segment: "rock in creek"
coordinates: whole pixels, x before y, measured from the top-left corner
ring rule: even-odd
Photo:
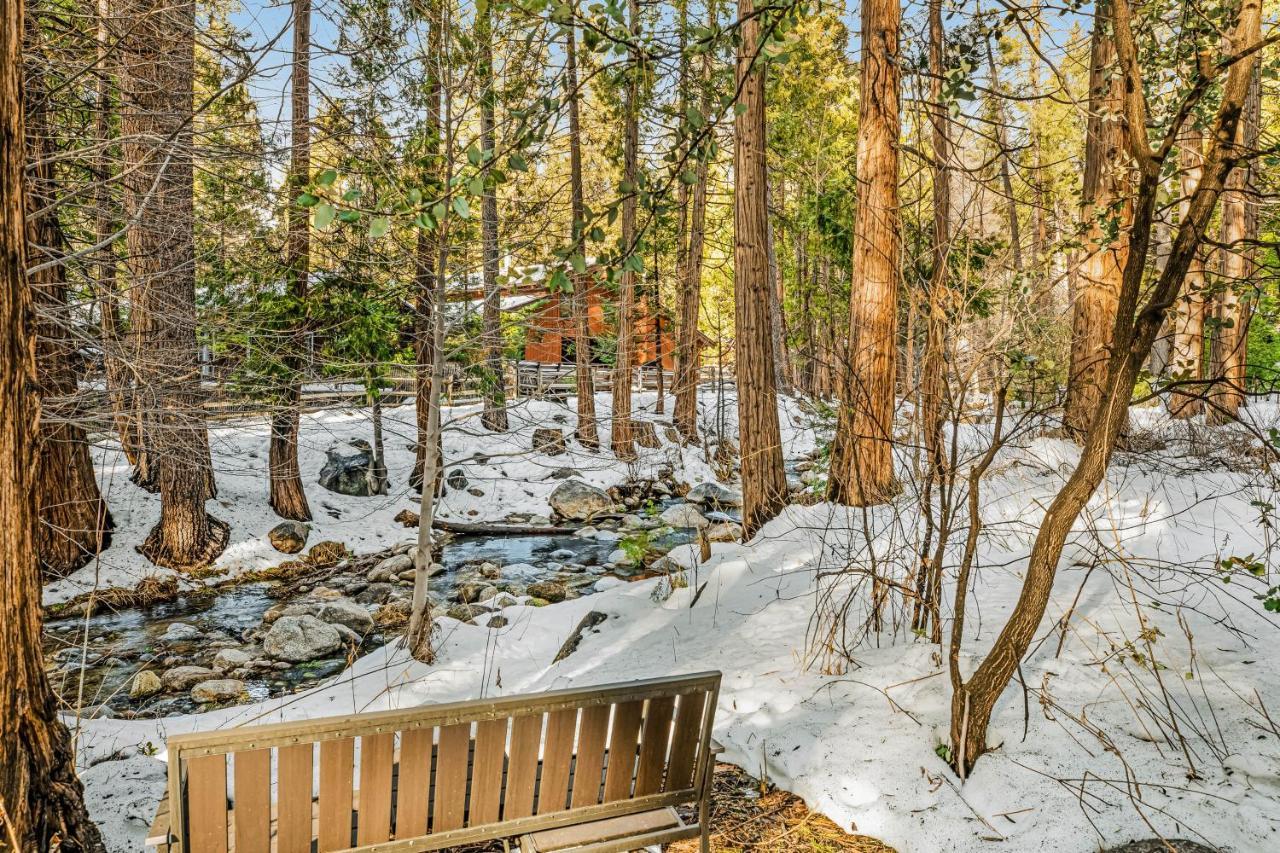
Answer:
[[[600,513],[609,511],[613,505],[608,495],[602,490],[576,479],[563,481],[553,492],[549,499],[550,506],[561,516],[567,519],[584,520]]]
[[[150,670],[142,670],[135,675],[130,686],[130,698],[137,699],[147,697],[159,692],[163,689],[160,677]]]
[[[674,505],[664,510],[660,516],[660,520],[665,524],[675,528],[694,528],[701,529],[707,527],[710,523],[693,504],[684,503]]]
[[[174,622],[169,625],[164,633],[159,639],[163,642],[169,643],[178,642],[187,642],[196,640],[204,636],[200,630],[189,624],[178,622]]]
[[[542,581],[528,585],[527,591],[529,595],[534,597],[543,599],[549,602],[556,603],[566,600],[568,590],[564,584],[556,581]]]
[[[246,693],[245,684],[241,680],[229,679],[215,679],[203,681],[193,686],[191,690],[191,698],[197,702],[206,703],[225,702],[237,700]]]
[[[742,494],[713,482],[704,482],[693,487],[686,496],[687,501],[708,506],[737,507],[742,506]]]
[[[268,534],[268,538],[272,546],[281,553],[292,554],[301,552],[305,546],[310,532],[310,525],[297,521],[284,521],[270,530]]]
[[[330,491],[351,496],[368,496],[385,494],[388,486],[387,477],[376,470],[371,446],[363,440],[355,440],[348,443],[356,452],[345,451],[338,446],[330,447],[326,452],[327,460],[319,475],[319,484]]]
[[[275,621],[263,640],[263,651],[272,658],[296,663],[314,660],[336,652],[343,646],[340,632],[333,626],[311,615],[283,616]]]
[[[171,691],[180,691],[187,690],[199,682],[216,678],[217,674],[214,670],[201,666],[184,665],[171,668],[165,671],[160,678],[164,689]]]
[[[319,605],[314,615],[325,623],[345,626],[360,635],[369,633],[374,628],[374,620],[363,606],[349,599],[339,598]]]
[[[254,659],[254,655],[240,649],[232,648],[219,650],[213,661],[213,668],[222,673],[247,666]]]

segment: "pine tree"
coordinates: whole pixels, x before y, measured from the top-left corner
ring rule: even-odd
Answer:
[[[501,293],[498,282],[499,264],[499,229],[497,195],[493,180],[487,180],[482,200],[481,224],[482,240],[482,272],[484,295],[482,345],[485,368],[483,426],[492,431],[506,431],[508,427],[505,397],[501,328]],[[493,55],[493,13],[491,0],[478,0],[476,11],[476,37],[480,53],[478,73],[480,91],[482,156],[492,161],[496,155],[495,114],[497,95],[494,80]]]
[[[901,9],[898,0],[866,0],[862,7],[862,75],[857,154],[857,177],[861,190],[854,227],[847,381],[842,384],[839,414],[827,497],[834,502],[852,505],[872,505],[887,501],[900,489],[893,471],[893,419],[895,407],[896,315],[899,271],[900,227],[898,208],[898,156],[900,76],[898,61]]]
[[[630,460],[636,457],[634,430],[632,420],[632,363],[634,352],[635,270],[641,257],[636,225],[637,216],[640,91],[640,25],[638,0],[627,0],[631,43],[628,47],[628,61],[624,113],[624,137],[621,230],[620,242],[625,263],[619,277],[617,350],[613,380],[610,448],[618,459]]]

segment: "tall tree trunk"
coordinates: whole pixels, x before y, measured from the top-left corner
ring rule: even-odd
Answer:
[[[501,294],[498,282],[499,264],[499,227],[496,189],[486,177],[486,186],[482,202],[481,226],[482,236],[482,270],[484,294],[482,336],[485,367],[484,405],[481,420],[486,429],[493,431],[507,431],[508,425],[505,397],[501,327]],[[481,150],[490,163],[496,155],[495,122],[496,92],[493,67],[492,0],[479,0],[476,11],[477,40],[480,47],[479,80],[481,88]]]
[[[1168,260],[1144,304],[1140,305],[1162,164],[1149,150],[1146,130],[1148,123],[1129,22],[1128,0],[1112,0],[1117,28],[1126,34],[1115,43],[1129,46],[1121,60],[1122,78],[1128,97],[1116,106],[1135,120],[1125,129],[1128,151],[1144,154],[1134,200],[1130,250],[1124,269],[1113,331],[1114,348],[1103,371],[1101,395],[1085,437],[1079,463],[1047,509],[1030,554],[1018,603],[987,655],[967,682],[962,680],[959,661],[963,632],[967,578],[958,578],[949,664],[952,685],[951,732],[952,762],[963,778],[987,748],[987,731],[995,705],[1022,660],[1043,618],[1065,542],[1075,521],[1099,485],[1128,420],[1128,406],[1141,369],[1167,312],[1174,306],[1189,267],[1199,249],[1208,222],[1226,180],[1242,156],[1236,132],[1259,52],[1245,53],[1228,71],[1202,176],[1175,237]],[[1240,35],[1258,33],[1260,0],[1243,0],[1237,30]],[[1257,44],[1246,36],[1239,44]]]
[[[422,491],[427,447],[432,449],[433,493],[439,491],[442,469],[439,460],[442,448],[438,430],[432,431],[430,420],[432,377],[436,359],[434,342],[437,263],[447,250],[439,224],[434,232],[418,230],[415,252],[415,304],[414,327],[415,359],[415,415],[416,425],[415,464],[409,481],[412,488]],[[446,188],[442,179],[440,142],[441,122],[443,31],[444,23],[441,5],[433,0],[425,0],[423,13],[429,24],[424,62],[424,88],[427,94],[427,106],[423,129],[423,160],[425,164],[424,184],[428,189],[426,198],[443,198]]]
[[[282,391],[279,410],[272,416],[269,455],[270,505],[279,517],[304,521],[312,518],[301,477],[298,456],[300,382],[304,363],[301,353],[306,335],[306,301],[309,287],[310,229],[307,212],[295,201],[310,181],[310,127],[309,80],[311,0],[292,0],[294,21],[291,90],[291,163],[286,197],[288,214],[287,271],[289,291],[296,302],[295,309],[301,321],[290,338],[285,360],[288,383]]]
[[[1206,400],[1206,420],[1213,424],[1224,424],[1235,420],[1244,401],[1247,355],[1248,297],[1255,271],[1253,258],[1254,250],[1248,243],[1250,236],[1256,238],[1256,223],[1254,234],[1249,234],[1250,206],[1258,203],[1249,197],[1254,191],[1251,165],[1244,165],[1229,176],[1221,204],[1221,240],[1223,247],[1220,251],[1222,284],[1216,295],[1214,307],[1215,320],[1210,337],[1211,376],[1213,382]],[[1236,131],[1235,145],[1245,151],[1256,148],[1260,114],[1260,91],[1258,83],[1251,82],[1241,121]],[[1224,54],[1229,55],[1238,51],[1242,45],[1256,41],[1260,33],[1237,33],[1235,39],[1225,46]]]
[[[1095,10],[1091,49],[1089,108],[1086,131],[1082,205],[1082,219],[1085,229],[1085,255],[1079,267],[1079,277],[1072,309],[1072,332],[1069,373],[1064,415],[1066,432],[1077,441],[1083,441],[1101,397],[1104,378],[1111,352],[1113,327],[1133,219],[1129,157],[1124,152],[1125,127],[1120,110],[1124,82],[1122,76],[1115,72],[1115,49],[1112,32],[1113,2],[1100,0]]]
[[[94,218],[95,245],[101,246],[96,261],[97,278],[96,289],[107,394],[115,429],[128,462],[137,468],[141,449],[137,428],[133,421],[129,373],[125,357],[117,276],[116,240],[112,238],[118,227],[118,202],[113,191],[114,161],[118,154],[114,141],[112,118],[114,107],[112,93],[116,62],[112,40],[108,0],[97,0],[95,130],[99,152],[95,163]]]
[[[26,95],[27,99],[28,211],[26,223],[29,265],[39,270],[29,277],[37,316],[37,376],[42,412],[37,456],[39,520],[36,541],[42,569],[48,574],[60,578],[86,564],[110,542],[111,516],[100,493],[88,443],[77,406],[78,384],[74,362],[76,346],[71,333],[72,317],[67,302],[67,285],[62,261],[67,247],[58,212],[58,195],[55,181],[53,112],[44,78],[44,61],[37,43],[37,25],[28,28]]]
[[[770,333],[772,343],[776,390],[785,394],[793,393],[790,375],[790,362],[786,345],[786,322],[784,304],[784,285],[781,274],[777,251],[774,222],[772,216],[766,215],[766,221],[768,270],[769,276],[769,299]],[[769,202],[770,190],[766,176],[766,214],[771,206]],[[778,206],[785,210],[785,200]]]
[[[706,128],[700,144],[693,150],[697,160],[689,220],[689,236],[684,265],[680,270],[679,321],[674,384],[675,399],[673,417],[674,425],[683,442],[693,444],[698,442],[697,412],[697,394],[701,353],[699,341],[700,287],[703,262],[704,236],[709,166],[709,146],[713,140],[711,128]],[[711,109],[712,51],[704,51],[702,55],[699,109],[705,117]],[[708,29],[714,29],[716,15],[716,0],[707,0]]]
[[[632,266],[641,256],[636,231],[639,126],[640,58],[636,45],[640,39],[639,0],[628,0],[629,24],[633,46],[628,49],[629,58],[624,108],[624,192],[621,217],[621,242],[625,263],[619,279],[617,349],[612,392],[613,402],[610,446],[617,458],[627,460],[634,459],[636,454],[632,421],[632,365],[634,353],[634,329],[635,275]]]
[[[193,222],[192,144],[194,3],[189,0],[122,0],[121,9],[131,28],[131,37],[122,41],[122,132],[126,165],[125,210],[131,224],[128,233],[130,283],[135,305],[132,330],[139,342],[140,397],[145,398],[148,442],[156,457],[161,498],[161,518],[138,550],[158,565],[188,569],[207,565],[225,548],[229,534],[228,525],[207,515],[204,503],[215,494],[202,399],[196,337]]]
[[[840,407],[827,497],[834,502],[852,505],[872,505],[888,501],[900,488],[894,475],[892,450],[895,397],[896,314],[899,269],[900,233],[898,194],[898,160],[900,73],[898,61],[901,12],[899,0],[865,0],[861,9],[863,38],[856,171],[860,194],[854,228],[852,256],[852,290],[848,352],[849,376],[839,383]]]
[[[986,44],[991,92],[995,105],[995,134],[999,152],[999,172],[1006,210],[1006,220],[1008,225],[1013,268],[1016,273],[1021,274],[1024,268],[1020,227],[1012,179],[1010,150],[1004,105],[1001,93],[1000,81],[991,43],[989,39]],[[937,94],[933,96],[935,103],[940,103],[942,81],[935,76],[931,76],[931,92],[936,88]],[[932,34],[933,6],[938,0],[931,0],[930,17]],[[931,35],[930,47],[931,57],[933,49],[933,36]],[[939,57],[939,70],[941,67],[941,57]]]
[[[745,108],[735,119],[734,266],[735,298],[735,367],[737,382],[744,538],[749,538],[786,505],[787,491],[778,418],[770,313],[770,280],[769,276],[765,96],[765,71],[759,18],[755,15],[753,0],[738,0],[743,34],[738,48],[736,77],[739,101]]]
[[[576,430],[577,441],[585,448],[594,451],[600,447],[596,409],[591,347],[592,340],[589,318],[590,289],[595,286],[591,272],[573,277],[572,309],[575,326],[575,369],[578,419]],[[586,229],[581,147],[580,116],[580,97],[576,56],[576,2],[566,32],[566,88],[568,93],[572,234],[575,253],[585,254]]]
[[[1189,265],[1183,290],[1175,305],[1172,348],[1168,373],[1174,382],[1195,382],[1203,377],[1205,302],[1205,267],[1202,253],[1197,253]],[[1185,121],[1179,144],[1180,189],[1182,198],[1179,204],[1179,220],[1186,219],[1191,197],[1202,176],[1204,132],[1196,127],[1194,116]],[[1169,402],[1171,416],[1177,419],[1189,419],[1202,411],[1199,386],[1191,385],[1185,390],[1174,389]]]
[[[37,480],[31,461],[38,451],[39,403],[36,392],[34,320],[26,280],[23,154],[25,144],[22,53],[24,6],[22,0],[12,0],[0,6],[0,470],[6,472],[0,478],[0,579],[5,593],[0,598],[0,720],[0,801],[4,808],[4,843],[16,842],[17,850],[46,851],[60,845],[63,851],[102,851],[103,842],[84,805],[82,787],[75,774],[75,757],[68,732],[57,716],[57,702],[48,682],[41,650],[41,576],[33,536],[38,524],[36,500]]]

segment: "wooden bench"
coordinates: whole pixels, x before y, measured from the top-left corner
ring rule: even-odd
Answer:
[[[165,853],[303,853],[437,850],[477,842],[518,839],[522,853],[624,851],[700,835],[703,852],[709,850],[707,819],[716,744],[711,737],[721,674],[714,672],[593,687],[176,736],[168,741],[168,789],[146,843]],[[676,807],[696,804],[696,819],[684,820]]]

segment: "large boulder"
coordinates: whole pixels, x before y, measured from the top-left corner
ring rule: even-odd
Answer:
[[[337,446],[331,447],[326,451],[327,460],[319,475],[319,484],[330,491],[351,496],[368,496],[386,494],[388,483],[385,473],[376,470],[372,448],[364,440],[354,440],[348,444],[355,452]]]
[[[310,532],[310,525],[297,521],[284,521],[270,530],[268,534],[268,538],[273,547],[282,553],[293,554],[301,552],[305,546]]]
[[[191,696],[193,700],[203,703],[218,703],[238,700],[246,692],[245,685],[241,680],[229,679],[213,679],[200,682],[193,686],[191,690]]]
[[[734,507],[742,507],[742,495],[738,492],[712,482],[704,482],[693,487],[686,496],[687,501],[707,506]]]
[[[549,498],[550,506],[563,518],[575,520],[584,520],[611,509],[613,504],[608,495],[602,490],[576,479],[569,479],[558,485]]]
[[[527,589],[529,595],[538,598],[554,603],[563,602],[567,596],[567,587],[561,582],[548,580],[530,584]]]
[[[315,616],[325,623],[343,625],[360,635],[366,634],[373,630],[374,624],[373,618],[363,606],[347,598],[340,598],[330,601],[326,601],[316,609]]]
[[[283,616],[275,621],[263,640],[263,649],[267,655],[278,660],[299,663],[317,659],[334,653],[342,647],[342,636],[335,627],[311,615]]]
[[[213,661],[213,667],[221,673],[248,666],[255,656],[241,649],[235,648],[227,648],[219,651]]]
[[[706,527],[711,523],[702,514],[695,505],[686,503],[674,505],[663,511],[660,517],[662,523],[674,528],[690,528],[701,529]]]
[[[217,674],[214,670],[203,666],[184,665],[171,668],[165,671],[160,678],[163,688],[170,691],[180,691],[187,690],[199,682],[216,678]]]

